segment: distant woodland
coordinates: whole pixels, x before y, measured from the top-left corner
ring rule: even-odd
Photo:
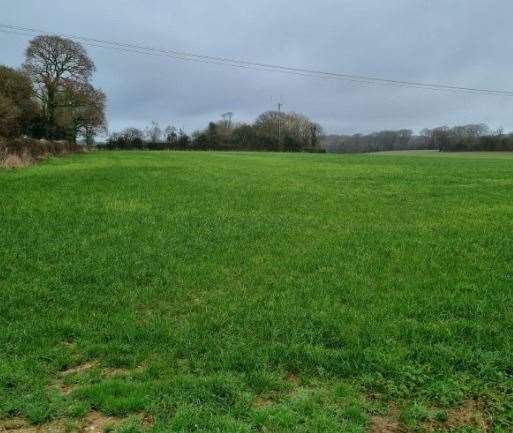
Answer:
[[[322,137],[322,145],[328,152],[341,153],[356,153],[398,150],[411,150],[428,149],[444,151],[513,151],[513,133],[506,134],[502,129],[492,130],[485,124],[471,124],[462,126],[450,127],[444,126],[431,129],[424,129],[418,135],[409,129],[381,131],[368,134],[340,135],[327,135]]]

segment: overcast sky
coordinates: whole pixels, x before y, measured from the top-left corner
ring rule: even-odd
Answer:
[[[513,90],[513,34],[512,30],[513,2],[509,0],[257,0],[250,1],[210,0],[100,0],[76,1],[4,0],[1,6],[0,23],[16,25],[161,48],[342,73],[369,75],[393,79],[509,90]],[[281,96],[285,110],[304,113],[321,124],[328,133],[368,132],[372,130],[428,127],[480,122],[513,131],[513,98],[368,85],[231,68],[225,66],[185,62],[174,59],[123,53],[100,48],[85,47],[98,67],[93,82],[107,93],[109,127],[111,131],[128,126],[142,127],[154,119],[162,125],[173,124],[190,132],[227,111],[233,111],[237,121],[251,121],[261,112],[273,108]],[[21,65],[28,36],[0,34],[0,62],[12,66]]]

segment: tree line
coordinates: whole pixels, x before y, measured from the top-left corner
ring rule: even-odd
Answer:
[[[324,135],[321,126],[302,115],[294,112],[268,111],[263,113],[252,123],[233,123],[233,113],[225,113],[220,120],[210,122],[206,128],[196,131],[189,135],[181,129],[170,126],[162,128],[156,123],[145,129],[129,128],[111,135],[99,148],[114,149],[235,150],[302,151],[321,152],[325,151],[346,153],[420,149],[436,149],[442,151],[513,151],[513,134],[498,130],[492,130],[484,124],[473,124],[451,127],[443,126],[431,129],[424,129],[417,134],[408,129],[379,131],[368,134],[338,135]],[[91,82],[95,65],[81,44],[72,40],[53,35],[41,35],[31,40],[25,52],[25,60],[21,67],[16,69],[0,65],[0,137],[8,138],[7,145],[1,144],[4,150],[9,147],[23,147],[27,137],[54,141],[62,139],[74,145],[80,140],[91,146],[94,142],[95,136],[106,133],[105,103],[106,97],[103,91],[94,87]],[[16,136],[25,138],[14,143]]]
[[[261,114],[254,123],[236,123],[232,121],[233,113],[225,113],[220,120],[210,123],[205,129],[195,131],[189,136],[183,130],[170,126],[162,128],[156,122],[152,122],[151,126],[143,130],[135,128],[127,128],[120,132],[116,132],[110,135],[105,144],[99,146],[108,149],[152,149],[159,150],[163,149],[186,150],[257,150],[297,152],[301,151],[322,152],[320,145],[321,127],[303,115],[296,113],[288,113],[273,111],[269,111]]]
[[[25,52],[25,61],[19,69],[0,65],[0,135],[9,139],[21,136],[52,140],[65,140],[75,144],[81,137],[88,143],[92,143],[96,135],[106,130],[105,108],[106,98],[104,92],[94,87],[91,82],[95,67],[82,45],[74,41],[57,36],[43,35],[31,40]]]
[[[368,134],[338,135],[327,135],[322,137],[322,143],[328,152],[341,153],[360,153],[399,150],[419,150],[423,149],[445,151],[513,151],[513,133],[506,133],[501,129],[493,130],[484,124],[469,124],[455,127],[442,126],[430,129],[424,129],[417,134],[408,129],[379,131]]]

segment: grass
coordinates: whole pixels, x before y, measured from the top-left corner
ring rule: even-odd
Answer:
[[[378,432],[380,422],[389,426],[380,431],[408,431],[511,432],[513,422],[513,159],[506,156],[401,154],[336,156],[332,155],[170,152],[102,152],[51,160],[32,168],[0,171],[0,420],[22,419],[43,426],[58,420],[80,420],[94,412],[123,422],[105,429],[122,432]]]

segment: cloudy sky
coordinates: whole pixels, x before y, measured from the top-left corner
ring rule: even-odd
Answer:
[[[100,0],[76,1],[4,0],[1,6],[0,23],[167,49],[297,67],[402,80],[508,90],[513,90],[513,36],[511,24],[513,2],[506,0],[257,0],[250,1],[213,0]],[[513,98],[373,85],[280,74],[126,53],[87,46],[87,50],[96,63],[95,85],[104,89],[108,97],[108,117],[110,130],[116,130],[126,126],[144,126],[154,119],[162,125],[173,124],[189,131],[205,126],[208,120],[217,119],[222,112],[233,111],[238,121],[253,120],[260,112],[272,109],[281,97],[285,110],[304,113],[320,123],[328,133],[344,133],[406,127],[418,130],[424,127],[480,122],[513,131]],[[0,33],[0,63],[20,66],[29,37]]]

